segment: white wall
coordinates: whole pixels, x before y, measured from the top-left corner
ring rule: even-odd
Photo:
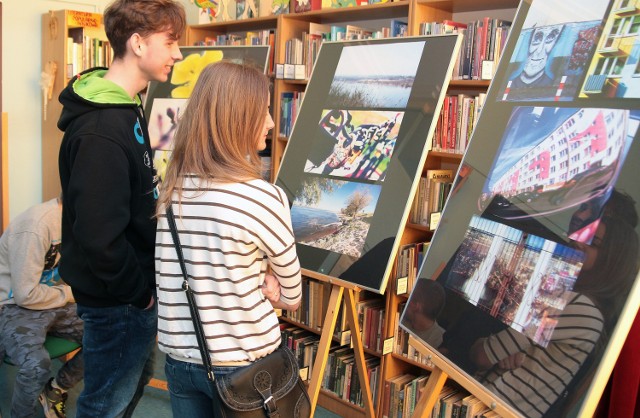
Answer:
[[[41,177],[41,112],[42,95],[39,82],[42,69],[41,60],[41,15],[51,10],[67,9],[88,12],[102,13],[111,0],[50,1],[46,0],[2,0],[3,9],[2,14],[2,111],[8,113],[9,142],[8,146],[9,172],[9,215],[11,219],[30,206],[41,201],[42,186]],[[186,5],[189,24],[197,22],[197,9],[190,0],[179,0]],[[53,118],[58,116],[49,114]]]

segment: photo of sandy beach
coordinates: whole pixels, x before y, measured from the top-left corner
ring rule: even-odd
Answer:
[[[295,197],[291,212],[294,234],[298,243],[358,258],[361,256],[382,186],[361,183],[349,182],[318,177],[312,177],[305,181],[300,191]]]

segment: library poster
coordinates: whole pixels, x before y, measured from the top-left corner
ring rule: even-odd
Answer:
[[[154,164],[160,178],[164,178],[164,173],[172,147],[172,140],[179,121],[181,109],[183,109],[203,68],[210,64],[223,60],[250,63],[265,72],[269,53],[269,46],[197,46],[195,47],[181,47],[182,60],[174,64],[166,82],[150,82],[147,91],[145,105],[145,115],[147,119],[152,150],[154,151]]]
[[[519,417],[567,417],[592,416],[640,304],[638,203],[640,195],[637,173],[640,166],[640,68],[638,64],[640,13],[627,1],[558,2],[551,0],[533,0],[520,3],[503,56],[487,94],[487,100],[456,177],[452,191],[400,319],[399,328],[415,337],[455,372]],[[435,347],[424,337],[434,325],[441,335]]]
[[[378,293],[384,293],[399,243],[399,236],[405,225],[412,197],[427,154],[427,149],[447,87],[454,58],[460,45],[460,38],[456,35],[328,42],[322,45],[275,182],[285,190],[291,203],[292,222],[298,254],[303,268],[330,277],[334,277]]]

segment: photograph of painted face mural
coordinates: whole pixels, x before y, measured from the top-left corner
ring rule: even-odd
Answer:
[[[573,100],[577,93],[597,44],[601,31],[601,25],[608,4],[608,0],[593,0],[586,4],[579,0],[567,0],[560,3],[552,0],[535,0],[532,4],[507,65],[507,77],[501,85],[499,101],[566,101]]]
[[[550,26],[535,28],[531,37],[529,48],[529,54],[523,69],[519,77],[514,80],[513,86],[551,86],[554,80],[544,72],[551,51],[557,43],[564,25],[552,25]]]

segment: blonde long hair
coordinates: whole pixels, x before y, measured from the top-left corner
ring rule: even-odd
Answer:
[[[184,175],[193,175],[199,178],[219,182],[237,182],[260,178],[260,159],[257,152],[258,143],[264,126],[265,117],[268,111],[269,79],[261,72],[250,65],[222,61],[206,66],[199,77],[176,129],[173,150],[168,165],[158,201],[159,210],[170,203],[174,192],[178,193],[178,201],[182,199]]]

